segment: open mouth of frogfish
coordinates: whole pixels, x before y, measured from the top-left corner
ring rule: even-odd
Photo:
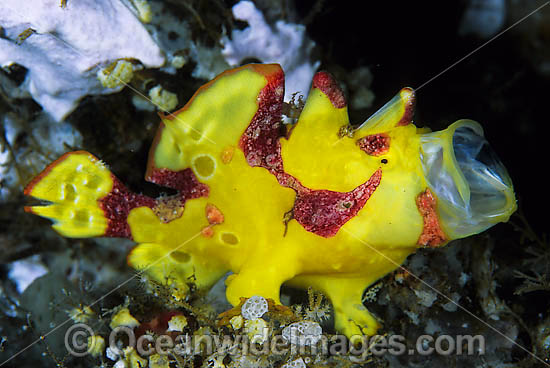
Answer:
[[[483,130],[479,124],[470,120],[459,120],[444,130],[420,135],[421,159],[425,177],[431,190],[436,194],[438,200],[437,204],[443,230],[451,238],[462,238],[482,231],[501,221],[506,221],[516,209],[516,202],[511,180],[504,166],[489,145],[483,134]]]

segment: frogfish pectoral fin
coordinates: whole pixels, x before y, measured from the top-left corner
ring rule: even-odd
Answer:
[[[135,208],[144,206],[153,208],[158,204],[155,199],[129,191],[110,171],[104,163],[91,154],[85,151],[73,151],[65,154],[51,164],[25,187],[24,193],[37,199],[50,202],[49,204],[24,207],[26,211],[48,218],[54,221],[53,229],[65,237],[82,238],[100,236],[132,238],[127,218],[130,211]]]

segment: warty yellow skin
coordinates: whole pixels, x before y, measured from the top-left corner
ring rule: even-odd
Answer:
[[[420,158],[420,134],[427,131],[406,122],[414,98],[412,90],[404,89],[388,104],[358,129],[352,129],[349,134],[342,133],[349,125],[346,105],[338,108],[321,88],[312,88],[303,111],[288,137],[280,137],[280,154],[285,171],[309,189],[349,192],[370,179],[377,170],[381,170],[381,180],[364,206],[332,236],[322,236],[308,230],[289,215],[296,201],[296,190],[280,184],[277,176],[264,167],[250,165],[238,142],[259,109],[262,91],[282,69],[277,65],[248,65],[224,73],[201,88],[183,109],[165,117],[150,154],[147,178],[155,170],[178,172],[190,168],[199,182],[208,186],[208,195],[186,200],[181,216],[163,222],[151,206],[138,206],[128,211],[127,220],[132,238],[137,244],[128,257],[129,264],[161,282],[169,280],[177,286],[193,281],[199,288],[208,288],[228,272],[233,272],[226,281],[228,302],[238,305],[241,297],[260,295],[280,303],[279,295],[282,284],[320,290],[330,298],[334,306],[336,330],[349,336],[375,333],[380,325],[360,302],[365,288],[397,267],[422,244],[418,244],[425,223],[415,200],[428,186]],[[102,215],[101,201],[114,189],[114,176],[90,153],[80,151],[68,154],[52,164],[27,187],[25,193],[54,204],[27,208],[31,212],[55,220],[54,229],[64,236],[73,237],[103,236],[107,233],[111,220]],[[356,143],[363,136],[382,133],[390,137],[389,151],[377,156],[369,156]],[[223,223],[212,223],[206,215],[207,208],[212,205],[223,215]],[[282,101],[284,90],[278,87],[269,92]],[[506,220],[509,212],[494,222]]]

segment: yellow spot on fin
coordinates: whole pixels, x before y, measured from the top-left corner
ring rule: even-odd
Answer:
[[[52,227],[63,236],[72,237],[89,237],[103,235],[107,228],[107,220],[102,209],[98,206],[98,199],[105,197],[112,190],[113,182],[111,173],[99,159],[85,151],[77,151],[65,154],[51,164],[25,188],[24,193],[40,200],[51,202],[51,204],[25,207],[26,211],[51,219],[56,223]]]
[[[161,168],[178,171],[191,167],[194,159],[207,153],[217,158],[224,156],[224,150],[230,146],[234,146],[250,123],[258,108],[258,95],[268,82],[267,78],[271,75],[282,73],[280,66],[268,64],[252,64],[224,72],[217,77],[200,88],[183,108],[169,115],[161,115],[162,120],[151,148],[149,159],[147,177],[151,174],[151,170]],[[200,177],[200,173],[193,168],[194,172]]]

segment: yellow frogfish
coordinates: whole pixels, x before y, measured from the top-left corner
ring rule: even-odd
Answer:
[[[129,191],[98,158],[85,151],[68,152],[51,164],[26,187],[25,194],[49,203],[27,207],[26,211],[54,220],[53,228],[63,236],[78,238],[103,236],[131,238],[138,244],[128,256],[128,264],[160,282],[170,279],[183,285],[193,279],[198,288],[209,288],[227,273],[232,272],[226,281],[226,298],[235,306],[241,299],[259,295],[280,304],[280,289],[283,284],[301,288],[314,288],[328,296],[333,304],[336,329],[347,335],[374,334],[380,325],[362,304],[362,294],[367,287],[402,264],[407,257],[421,247],[440,247],[452,240],[478,233],[505,220],[517,209],[512,183],[504,167],[490,148],[478,123],[470,120],[457,121],[445,130],[435,132],[412,125],[414,90],[405,87],[395,97],[361,125],[350,125],[344,93],[330,73],[320,71],[314,76],[311,90],[296,123],[284,124],[284,72],[278,64],[251,64],[224,72],[200,88],[182,109],[163,116],[149,154],[145,180],[178,191],[173,195],[154,198]]]

